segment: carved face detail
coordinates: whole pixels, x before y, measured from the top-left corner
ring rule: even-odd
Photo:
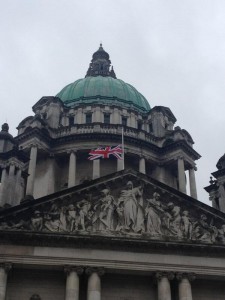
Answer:
[[[153,196],[157,201],[160,197],[160,195],[159,194],[155,192],[153,195]]]
[[[127,189],[132,189],[133,187],[133,183],[130,181],[128,181],[127,184]]]

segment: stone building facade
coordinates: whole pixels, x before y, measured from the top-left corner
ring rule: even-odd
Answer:
[[[55,97],[42,97],[33,107],[34,115],[26,118],[18,125],[18,136],[12,138],[7,124],[3,124],[0,134],[0,208],[0,299],[35,300],[102,300],[148,300],[198,300],[225,299],[225,260],[224,256],[225,244],[225,217],[223,208],[215,196],[212,208],[198,201],[195,179],[196,161],[201,157],[193,148],[194,141],[188,132],[175,125],[176,118],[168,107],[158,106],[151,108],[147,100],[132,86],[117,78],[107,53],[100,44],[99,50],[94,53],[85,78],[78,80],[62,89]],[[90,160],[90,149],[97,149],[106,152],[120,144],[124,144],[123,159],[107,154],[108,158]],[[216,195],[217,185],[213,183],[213,187],[208,188],[211,194]]]

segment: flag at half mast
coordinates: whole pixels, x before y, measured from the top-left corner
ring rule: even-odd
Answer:
[[[113,156],[117,158],[118,159],[122,160],[123,158],[123,150],[121,145],[119,145],[112,147],[114,146],[98,147],[97,149],[93,150],[92,149],[89,153],[90,156],[88,158],[89,160],[93,160],[103,158],[103,159],[108,158],[111,156]]]

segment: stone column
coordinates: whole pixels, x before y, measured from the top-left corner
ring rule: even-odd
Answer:
[[[171,300],[171,296],[170,279],[171,281],[174,277],[173,273],[163,272],[158,272],[155,274],[156,280],[157,278],[158,290],[158,300]]]
[[[83,268],[82,267],[66,266],[65,266],[64,270],[67,275],[66,284],[65,300],[79,300],[79,274],[80,276],[83,272]]]
[[[146,174],[145,157],[144,159],[144,157],[140,157],[139,162],[139,172],[144,173],[142,174]]]
[[[102,268],[88,268],[87,267],[86,272],[89,276],[88,280],[87,295],[87,300],[101,300],[101,282],[100,275],[101,277],[104,273],[104,269]]]
[[[22,188],[22,172],[21,168],[18,168],[17,170],[16,177],[15,196],[14,205],[18,205],[20,202],[20,201],[24,196],[24,192]]]
[[[12,266],[10,263],[1,263],[0,266],[0,300],[5,300],[7,284],[7,279],[8,273],[10,270]]]
[[[34,185],[35,175],[36,168],[37,152],[37,145],[32,145],[30,153],[30,159],[28,171],[29,174],[27,182],[26,195],[29,195],[33,196]]]
[[[179,190],[184,193],[186,193],[186,180],[185,176],[184,161],[183,157],[178,157],[178,174],[179,186]]]
[[[196,200],[197,198],[197,191],[196,187],[195,174],[195,168],[191,168],[190,170],[189,168],[189,179],[190,189],[190,193],[191,197],[195,198]]]
[[[194,280],[196,276],[192,273],[188,274],[189,273],[178,273],[176,276],[179,281],[179,285],[178,289],[179,293],[179,300],[192,300],[192,291],[190,282]]]
[[[0,194],[0,207],[1,207],[5,204],[4,197],[4,192],[6,185],[6,179],[7,173],[6,168],[3,168],[2,171],[1,179]]]
[[[68,186],[69,188],[73,186],[75,186],[76,180],[76,156],[75,151],[71,151],[70,154],[69,163],[69,167],[68,182]]]
[[[11,163],[9,169],[8,186],[8,199],[7,204],[11,205],[12,206],[14,205],[14,201],[15,191],[15,164],[13,163]]]
[[[119,171],[123,170],[123,169],[124,165],[123,167],[124,162],[123,164],[123,159],[117,159],[117,171]]]
[[[99,178],[100,176],[100,159],[95,159],[97,160],[93,160],[93,179]]]

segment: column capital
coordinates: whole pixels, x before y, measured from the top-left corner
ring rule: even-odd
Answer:
[[[77,153],[77,149],[70,149],[66,151],[67,153],[68,154],[72,154],[70,153],[76,154]]]
[[[88,275],[92,275],[90,274],[96,273],[100,276],[104,275],[105,273],[105,269],[102,267],[87,267],[85,271],[85,273]]]
[[[64,271],[68,276],[71,272],[75,272],[78,274],[76,275],[81,275],[83,273],[84,269],[83,267],[79,266],[73,266],[68,265],[64,266]]]
[[[157,280],[161,280],[164,276],[165,277],[169,280],[173,280],[174,278],[174,274],[175,273],[171,272],[158,271],[155,273],[155,277]]]
[[[183,273],[180,272],[176,274],[176,278],[179,282],[180,281],[183,279],[188,279],[190,282],[195,280],[196,278],[196,274],[194,273],[187,273],[185,272]]]
[[[184,156],[180,155],[179,156],[178,154],[177,159],[180,159],[184,160]]]
[[[12,263],[7,263],[9,262],[5,263],[0,263],[0,268],[3,268],[7,274],[12,268]]]
[[[35,147],[33,148],[39,148],[39,144],[37,143],[32,143],[28,146],[31,148]]]

